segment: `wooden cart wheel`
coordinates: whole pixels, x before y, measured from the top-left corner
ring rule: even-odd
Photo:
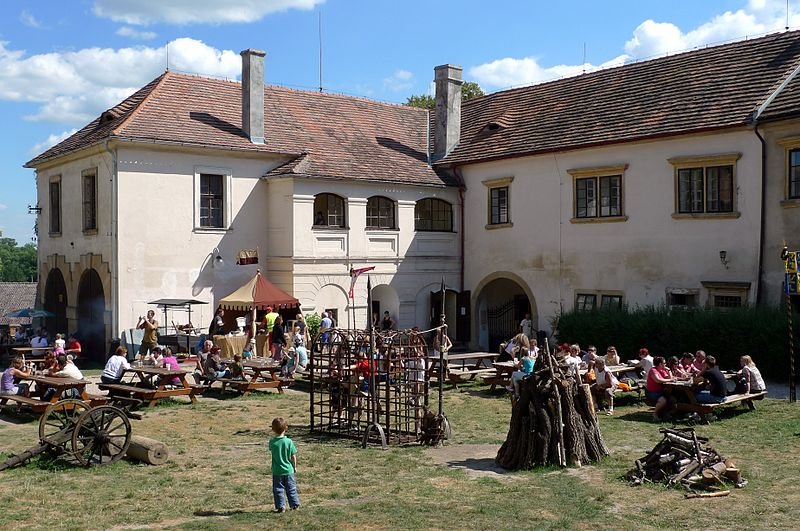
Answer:
[[[66,447],[71,439],[71,431],[77,420],[82,414],[91,409],[90,405],[81,400],[75,399],[65,399],[57,402],[49,406],[41,417],[39,423],[39,438],[42,443],[57,447]]]
[[[72,451],[76,459],[82,464],[86,466],[97,464],[107,464],[115,462],[125,455],[131,440],[131,424],[125,412],[121,409],[114,406],[103,405],[94,408],[84,413],[77,419],[72,436]]]

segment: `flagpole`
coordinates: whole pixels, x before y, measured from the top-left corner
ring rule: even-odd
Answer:
[[[376,387],[377,382],[375,373],[376,369],[375,362],[375,332],[374,327],[370,321],[368,328],[369,332],[369,340],[370,346],[367,354],[367,358],[370,375],[369,376],[369,389],[367,398],[369,407],[369,415],[372,417],[367,419],[369,423],[364,435],[362,446],[367,447],[371,431],[375,429],[381,441],[381,445],[383,449],[387,448],[385,432],[379,422],[378,416],[376,408],[377,404],[376,400],[378,395]],[[367,299],[368,305],[371,309],[372,298],[371,291],[371,279],[369,275],[367,277]]]

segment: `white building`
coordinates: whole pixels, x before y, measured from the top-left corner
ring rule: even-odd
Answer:
[[[534,323],[545,330],[564,309],[627,305],[732,306],[780,301],[784,268],[779,256],[783,241],[798,249],[800,190],[800,84],[800,32],[786,32],[752,40],[716,46],[524,88],[502,91],[464,104],[459,145],[436,166],[461,176],[465,189],[465,211],[478,213],[465,219],[465,285],[472,291],[473,343],[487,348],[514,331],[529,304]]]
[[[243,84],[167,73],[27,165],[37,170],[40,207],[40,275],[45,307],[65,315],[70,330],[103,321],[98,342],[133,324],[148,300],[164,297],[200,298],[212,304],[199,319],[208,320],[217,300],[243,283],[255,267],[232,265],[238,250],[258,247],[265,276],[300,300],[305,311],[334,310],[340,324],[350,325],[349,269],[374,265],[373,285],[380,310],[388,309],[403,327],[428,324],[443,274],[447,282],[447,318],[457,338],[487,349],[514,331],[527,310],[538,328],[548,330],[552,319],[569,308],[652,304],[728,306],[779,302],[783,278],[780,247],[800,247],[800,79],[800,32],[786,32],[614,68],[534,86],[499,92],[461,104],[461,68],[448,65],[436,68],[437,108],[432,118],[426,111],[349,97],[262,86],[262,53],[243,51]],[[354,303],[359,327],[368,318],[363,283]]]
[[[79,330],[96,358],[105,355],[108,339],[133,326],[147,308],[147,302],[164,297],[206,300],[211,305],[195,307],[194,324],[207,325],[218,300],[248,281],[258,267],[274,283],[299,299],[304,312],[332,311],[341,326],[365,326],[368,318],[365,277],[360,278],[354,301],[349,300],[350,269],[372,266],[373,311],[389,311],[401,328],[430,323],[432,292],[439,292],[443,275],[449,287],[460,287],[460,217],[458,189],[437,174],[428,163],[428,111],[343,96],[263,86],[263,51],[243,51],[244,84],[167,72],[63,142],[27,163],[36,170],[41,212],[39,250],[44,306],[63,317],[49,325],[54,330]],[[259,249],[260,265],[237,266],[234,260],[242,249]]]

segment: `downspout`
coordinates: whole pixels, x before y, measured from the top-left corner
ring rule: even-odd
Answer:
[[[756,120],[754,131],[760,142],[761,146],[761,197],[760,220],[759,243],[758,261],[755,303],[758,307],[763,299],[762,293],[764,252],[766,232],[765,220],[766,216],[766,177],[767,163],[766,144],[765,140],[758,129],[759,124]]]
[[[465,281],[464,277],[465,273],[465,216],[465,202],[464,197],[465,187],[463,177],[458,169],[454,169],[454,172],[459,180],[459,193],[460,225],[460,251],[459,255],[460,275],[460,288],[459,292],[463,292],[465,287]]]
[[[118,270],[119,266],[118,251],[118,155],[116,146],[113,150],[109,148],[110,139],[106,139],[104,146],[106,151],[110,154],[112,159],[111,174],[111,222],[110,227],[111,249],[111,316],[112,338],[116,338],[120,337],[119,330],[119,277]]]
[[[766,207],[766,175],[767,165],[766,144],[765,140],[758,129],[758,120],[768,107],[794,78],[800,73],[800,61],[789,74],[781,83],[764,101],[752,115],[751,121],[754,126],[754,132],[758,138],[761,144],[761,207],[760,216],[759,247],[756,294],[756,306],[762,301],[763,270],[764,248],[766,231],[765,227]]]

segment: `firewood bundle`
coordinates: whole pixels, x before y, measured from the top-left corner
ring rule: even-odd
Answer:
[[[739,488],[744,487],[747,483],[733,463],[723,457],[713,448],[707,445],[709,439],[695,435],[694,428],[674,429],[662,428],[663,439],[645,456],[635,461],[635,468],[627,472],[627,478],[635,485],[646,483],[661,483],[671,486],[683,486],[687,491],[687,497],[712,497],[729,495],[730,491],[722,489],[729,481]]]
[[[581,383],[575,375],[568,375],[567,365],[559,364],[549,351],[539,354],[534,373],[520,383],[520,396],[514,403],[507,438],[499,450],[496,459],[497,466],[511,470],[529,469],[543,465],[576,466],[598,460],[609,453],[602,438],[596,416],[589,386]]]

